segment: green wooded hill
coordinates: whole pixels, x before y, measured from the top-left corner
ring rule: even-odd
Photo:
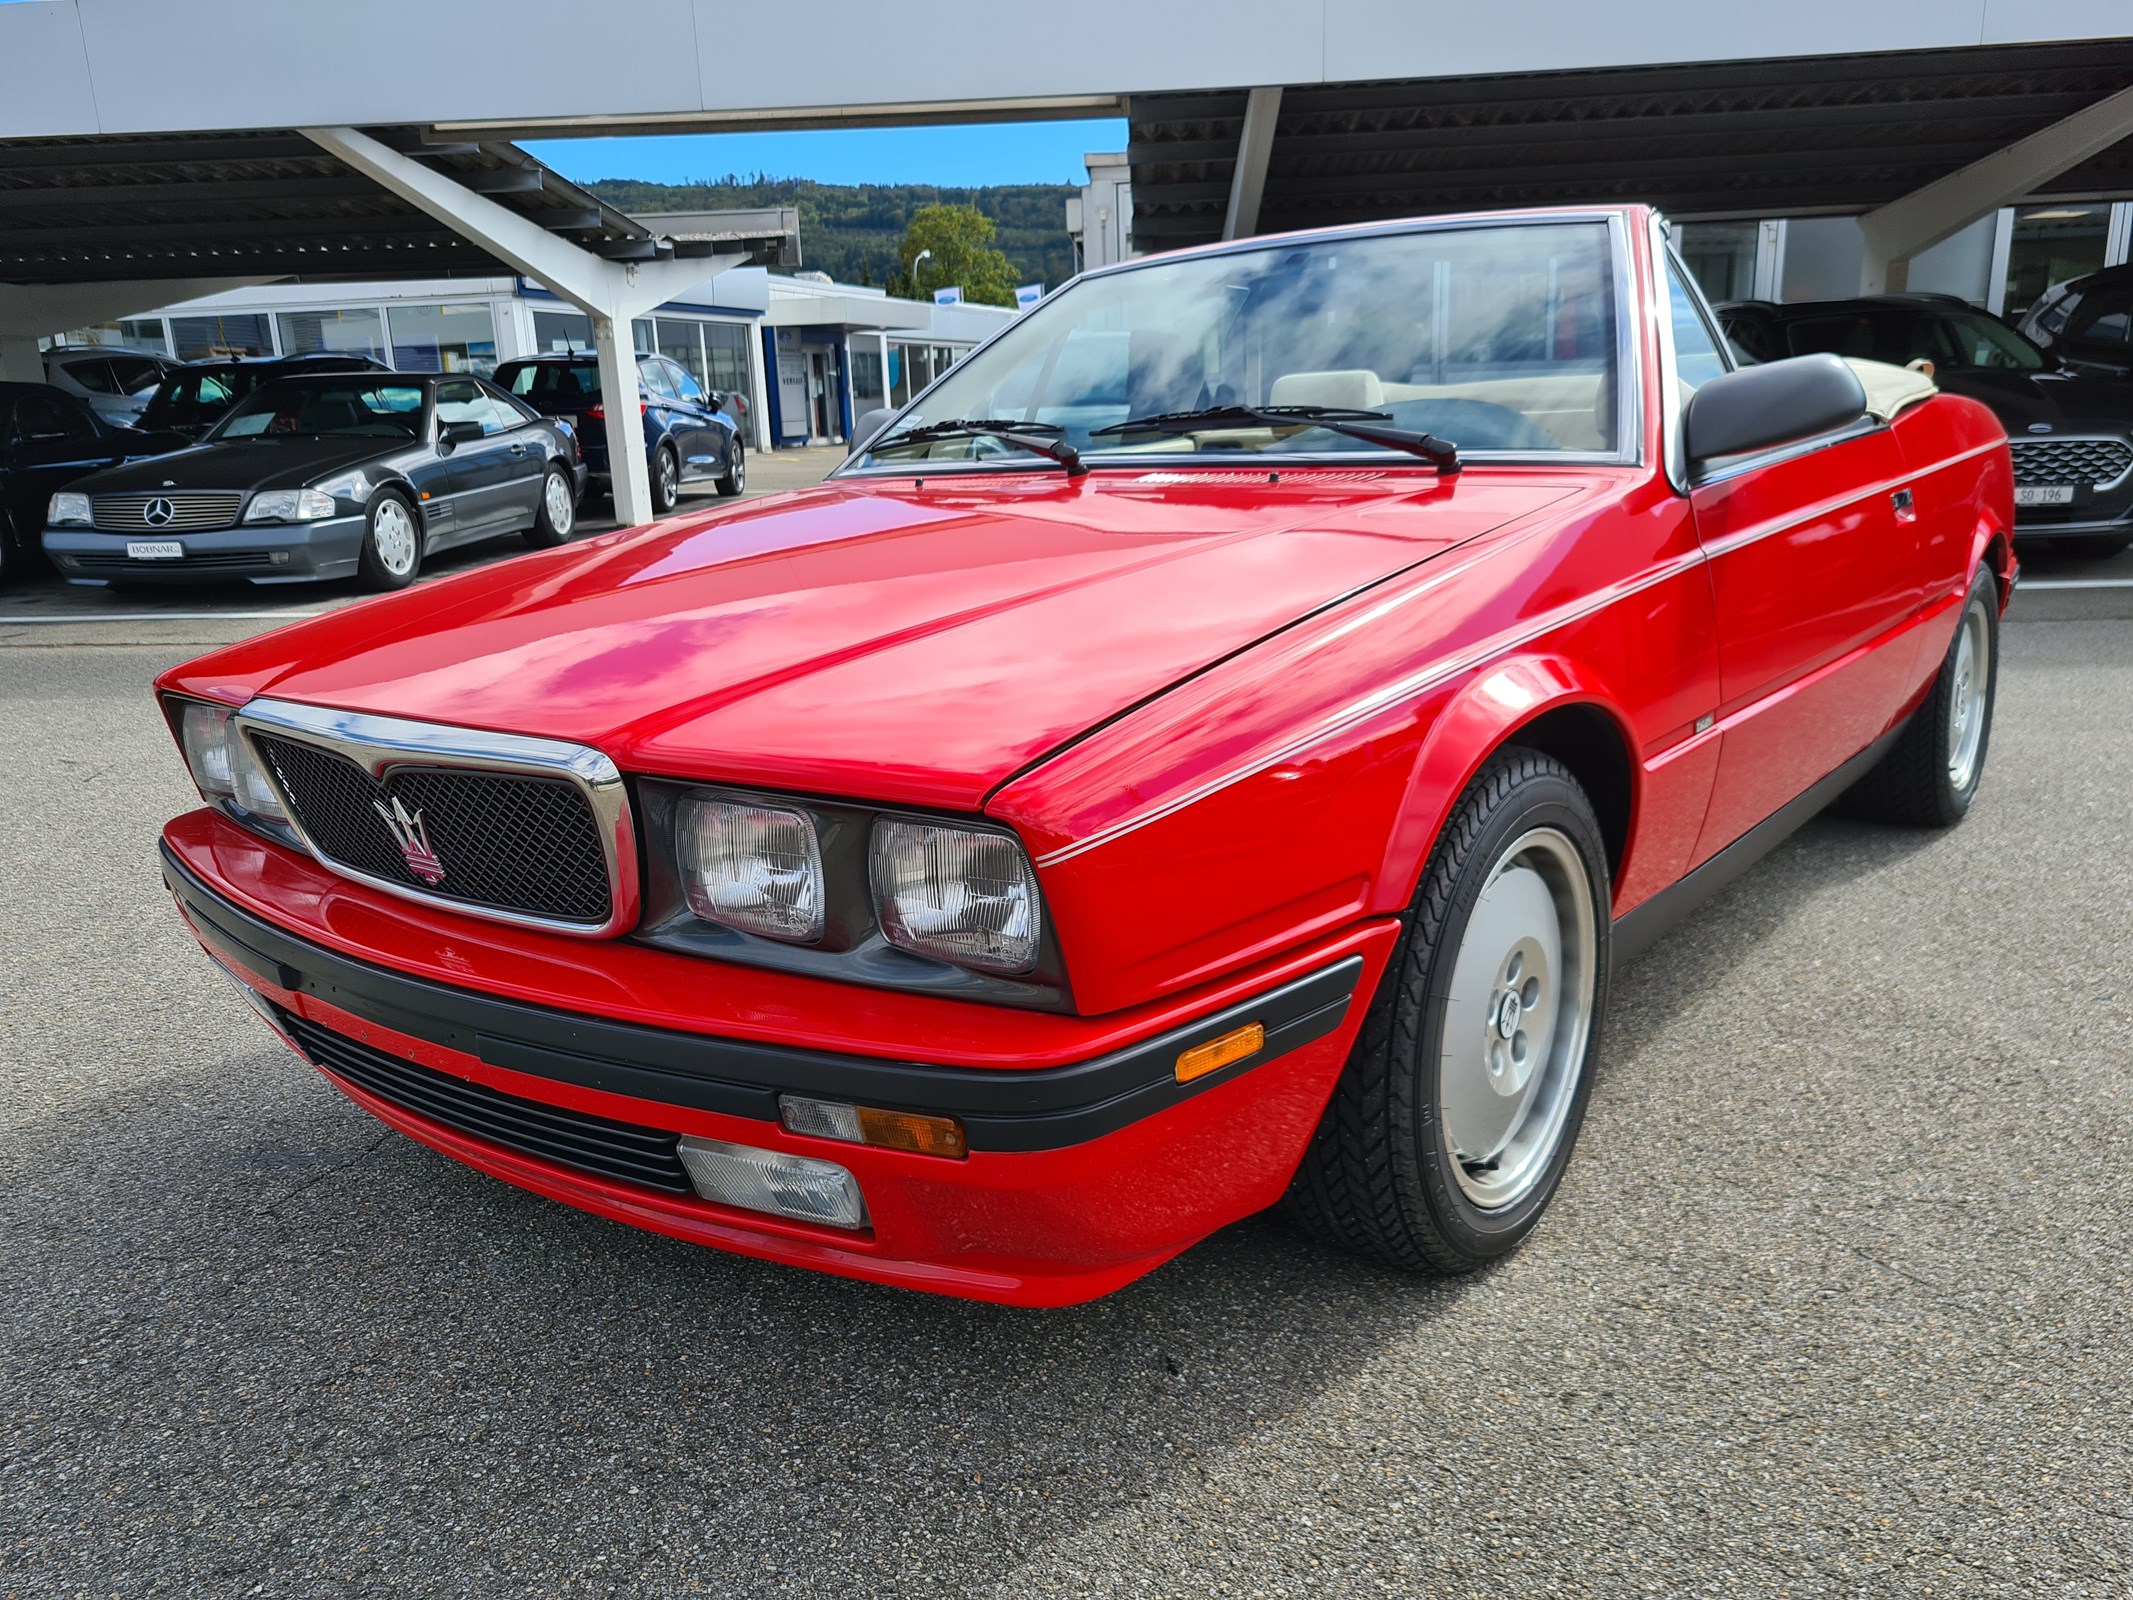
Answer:
[[[1017,268],[1017,282],[1041,282],[1056,288],[1072,275],[1072,248],[1065,224],[1065,200],[1076,191],[1068,185],[1029,185],[958,188],[923,185],[835,185],[800,179],[729,176],[711,182],[677,185],[607,178],[582,185],[625,211],[708,210],[777,205],[798,207],[804,269],[822,271],[843,282],[883,285],[899,268],[898,250],[910,215],[922,206],[935,203],[973,205],[996,223],[996,245]]]

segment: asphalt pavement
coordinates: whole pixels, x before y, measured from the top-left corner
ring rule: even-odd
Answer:
[[[580,1215],[466,1170],[371,1122],[269,1036],[188,938],[159,886],[152,843],[159,821],[195,802],[145,685],[191,647],[116,626],[0,634],[0,907],[0,1596],[409,1596],[1986,1596],[2121,1597],[2133,1592],[2133,1267],[2133,589],[2042,589],[2016,598],[1984,790],[1959,829],[1932,835],[1819,819],[1623,976],[1584,1137],[1551,1217],[1517,1257],[1462,1283],[1413,1282],[1311,1245],[1272,1216],[1241,1223],[1105,1302],[1041,1315],[939,1300],[727,1257]]]

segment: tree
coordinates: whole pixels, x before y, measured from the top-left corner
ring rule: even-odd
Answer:
[[[973,205],[929,204],[912,213],[899,252],[900,269],[888,288],[893,295],[911,299],[930,299],[934,289],[960,285],[967,301],[1005,306],[1014,306],[1015,270],[1005,254],[993,246],[996,223]],[[927,250],[932,253],[914,275],[914,262]]]

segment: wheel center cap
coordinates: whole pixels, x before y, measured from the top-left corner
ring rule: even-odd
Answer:
[[[1519,995],[1515,991],[1503,995],[1496,1019],[1496,1030],[1501,1038],[1507,1041],[1513,1039],[1517,1032],[1523,1009]]]

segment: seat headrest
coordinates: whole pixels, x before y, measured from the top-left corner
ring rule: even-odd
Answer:
[[[1354,409],[1380,409],[1386,402],[1380,375],[1369,368],[1288,373],[1276,379],[1270,389],[1268,403],[1275,406],[1306,405]]]

